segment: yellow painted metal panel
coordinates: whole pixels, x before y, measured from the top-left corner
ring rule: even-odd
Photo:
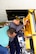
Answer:
[[[26,49],[30,49],[30,41],[28,37],[26,40],[25,38],[26,45]]]
[[[26,18],[23,19],[23,23],[27,18],[30,22],[28,27],[28,22],[24,30],[24,34],[25,36],[29,36],[31,34],[32,36],[32,34],[36,34],[33,22],[33,17],[31,13],[29,12]],[[32,38],[33,42],[34,50],[34,54],[36,54],[36,36],[33,35]],[[29,38],[26,39],[25,37],[26,47],[26,49],[30,49],[30,42]],[[27,43],[28,43],[28,44],[27,45]]]
[[[31,35],[31,30],[30,19],[30,14],[28,13],[27,17],[23,19],[23,22],[28,19],[29,21],[29,26],[28,24],[27,22],[25,29],[24,30],[24,35],[29,37],[30,33]],[[29,38],[27,39],[25,38],[26,45],[26,49],[30,49],[30,42]],[[27,45],[27,43],[28,43],[28,44]]]

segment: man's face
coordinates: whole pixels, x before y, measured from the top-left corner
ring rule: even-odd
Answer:
[[[19,25],[20,24],[20,20],[19,19],[15,19],[17,20],[14,20],[16,25]]]
[[[8,33],[8,35],[10,38],[14,38],[16,35],[16,33],[14,31],[12,35],[9,31]]]

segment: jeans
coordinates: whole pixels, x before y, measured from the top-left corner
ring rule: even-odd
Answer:
[[[6,47],[0,46],[0,54],[8,54],[8,49]]]
[[[16,36],[12,42],[10,42],[10,52],[11,54],[15,54],[15,50],[16,50],[16,54],[20,54],[20,45],[19,45],[17,37]]]

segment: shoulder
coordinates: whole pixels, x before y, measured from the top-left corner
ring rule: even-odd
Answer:
[[[9,26],[5,26],[2,28],[7,29],[9,28]]]

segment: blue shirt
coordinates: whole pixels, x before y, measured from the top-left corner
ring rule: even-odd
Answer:
[[[7,30],[10,28],[7,26],[2,27],[4,28],[0,28],[0,45],[4,47],[7,47],[9,43],[9,38],[7,32]]]

